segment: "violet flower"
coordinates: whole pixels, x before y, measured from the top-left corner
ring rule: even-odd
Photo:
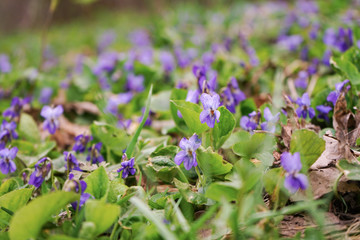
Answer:
[[[280,36],[278,42],[279,46],[286,49],[290,51],[296,51],[300,45],[303,41],[303,38],[299,35],[293,35],[289,36],[283,35],[285,36]]]
[[[98,143],[91,146],[93,147],[88,148],[89,154],[87,156],[86,161],[90,161],[93,164],[100,163],[104,161],[104,159],[102,155],[101,154],[102,143],[100,142]]]
[[[129,39],[131,43],[137,47],[143,47],[148,46],[151,44],[150,37],[147,31],[142,29],[132,31],[129,35]]]
[[[329,118],[328,115],[329,113],[332,109],[332,107],[328,106],[320,105],[316,107],[316,110],[320,111],[319,112],[318,116],[316,116],[320,119],[323,119],[328,122],[329,122]]]
[[[115,41],[116,37],[116,35],[114,31],[113,30],[109,30],[105,32],[98,38],[97,48],[99,54],[100,53],[101,53],[109,46]]]
[[[279,120],[280,116],[280,112],[276,113],[278,114],[273,115],[268,107],[267,106],[264,110],[264,111],[263,115],[266,121],[266,122],[261,123],[261,126],[262,130],[268,131],[272,133],[275,133],[276,128],[276,124]]]
[[[0,149],[6,148],[5,147],[6,143],[10,142],[13,139],[17,139],[18,137],[18,135],[16,131],[15,130],[17,126],[15,122],[14,121],[8,122],[5,120],[4,119],[0,127]]]
[[[261,118],[261,113],[259,112],[253,111],[247,116],[242,116],[240,120],[240,127],[241,127],[245,130],[251,133],[258,127],[260,116]]]
[[[45,118],[44,124],[43,126],[44,130],[48,130],[50,134],[54,134],[59,127],[60,123],[58,118],[62,115],[63,111],[63,107],[60,105],[56,106],[58,107],[53,108],[49,106],[44,106],[41,111],[40,115]]]
[[[215,93],[212,97],[210,94],[204,93],[200,95],[200,100],[203,106],[203,110],[200,114],[200,119],[201,123],[205,123],[206,122],[209,127],[213,129],[216,120],[219,124],[220,118],[220,112],[221,111],[217,110],[220,105],[220,99],[219,95]]]
[[[298,77],[295,81],[295,86],[298,88],[306,89],[308,84],[307,81],[309,76],[307,71],[301,71],[298,73]]]
[[[3,174],[6,174],[15,172],[16,168],[16,164],[13,161],[15,158],[18,151],[18,147],[14,147],[10,149],[9,148],[5,148],[1,150],[0,151],[0,169]]]
[[[175,60],[173,56],[170,52],[166,51],[162,51],[164,52],[161,52],[159,57],[162,65],[163,70],[167,73],[171,73],[175,68]]]
[[[292,156],[292,154],[288,152],[284,152],[281,156],[281,165],[284,169],[286,171],[286,175],[284,183],[285,188],[287,188],[291,194],[295,193],[299,188],[303,189],[303,190],[307,188],[308,184],[308,181],[306,175],[302,174],[299,173],[302,167],[301,161],[300,160],[300,156],[299,152],[295,152]]]
[[[136,169],[134,167],[135,161],[134,157],[129,160],[126,159],[128,159],[126,155],[126,153],[124,153],[122,157],[122,161],[123,161],[121,164],[121,168],[117,170],[117,172],[121,172],[122,170],[122,178],[127,178],[129,174],[134,175],[136,173]]]
[[[80,193],[80,201],[76,201],[71,203],[72,206],[75,211],[77,208],[81,209],[85,203],[89,198],[93,198],[89,193],[85,193],[86,187],[87,189],[87,184],[85,181],[81,180],[74,180],[74,176],[71,172],[69,175],[69,179],[67,181],[64,186],[64,190],[67,191],[73,191],[77,193]]]
[[[110,97],[109,99],[106,107],[106,111],[116,116],[118,113],[118,108],[120,104],[125,104],[130,102],[133,97],[134,94],[132,92],[129,92],[125,93],[121,93],[115,96]]]
[[[236,105],[240,103],[242,101],[246,99],[246,98],[245,94],[241,91],[238,85],[238,83],[235,77],[232,77],[227,85],[230,90],[233,97]]]
[[[200,147],[201,143],[201,139],[199,139],[198,135],[194,134],[193,136],[188,139],[184,138],[182,138],[179,144],[179,146],[182,150],[175,155],[174,161],[177,165],[181,165],[181,163],[184,163],[184,166],[186,170],[190,170],[192,167],[196,167],[197,165],[196,154],[196,150]]]
[[[0,57],[0,73],[8,73],[10,72],[12,67],[9,61],[9,59],[7,55],[3,54],[1,54]]]
[[[47,157],[40,159],[35,165],[35,170],[30,176],[29,180],[29,184],[34,186],[37,188],[39,188],[41,186],[45,179],[48,175],[51,169],[51,164],[50,160],[49,162]],[[48,161],[48,163],[45,162]]]
[[[347,88],[344,88],[345,85],[350,82],[347,78],[346,80],[343,81],[343,82],[335,84],[335,91],[330,92],[328,96],[327,97],[327,101],[331,102],[335,107],[336,102],[342,91],[348,91],[350,89],[350,85],[347,86]]]
[[[229,88],[225,88],[221,93],[221,98],[223,99],[222,104],[223,105],[232,113],[234,113],[236,112],[236,108],[235,99],[234,100],[232,93],[231,95],[231,90]]]
[[[93,138],[91,135],[87,135],[81,134],[75,137],[75,143],[72,149],[74,151],[81,153],[85,152],[87,145]]]
[[[14,118],[20,115],[21,109],[22,111],[23,106],[31,101],[31,98],[28,97],[23,99],[16,97],[15,97],[12,99],[11,106],[3,112],[3,117],[7,117]]]
[[[74,157],[73,153],[66,151],[63,152],[65,163],[65,169],[69,171],[70,173],[72,170],[76,170],[81,171],[81,169],[79,167],[79,163],[75,156]],[[68,168],[69,166],[69,170]]]
[[[98,60],[96,64],[93,68],[92,70],[95,75],[98,76],[105,72],[110,72],[114,70],[117,62],[119,60],[119,56],[117,52],[103,52],[98,58]]]
[[[300,106],[296,109],[296,112],[299,118],[304,118],[305,120],[308,114],[310,119],[314,117],[315,115],[315,111],[312,107],[311,109],[310,105],[311,104],[310,99],[308,93],[304,93],[302,97],[297,99],[296,103]]]
[[[53,89],[50,87],[46,87],[42,89],[40,93],[39,101],[40,103],[46,105],[44,104],[49,104],[49,103],[51,99],[51,97],[53,93]]]
[[[151,126],[152,120],[152,118],[151,118],[155,113],[153,111],[149,110],[149,113],[147,118],[144,124],[144,126]],[[142,108],[142,115],[138,120],[139,123],[143,120],[145,111],[145,108]]]
[[[140,92],[144,90],[144,76],[140,75],[134,75],[133,73],[129,73],[127,77],[126,90],[129,91],[136,92]]]

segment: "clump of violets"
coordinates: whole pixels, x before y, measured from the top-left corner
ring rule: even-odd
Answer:
[[[53,89],[50,87],[46,87],[42,89],[40,93],[39,102],[42,104],[48,104],[50,102],[52,94],[53,94]]]
[[[216,120],[219,124],[220,118],[220,112],[221,111],[217,110],[220,105],[220,98],[218,94],[215,94],[212,96],[206,93],[202,93],[200,97],[200,100],[203,106],[203,110],[200,114],[200,119],[201,123],[206,123],[210,128],[214,128],[215,122]]]
[[[274,133],[276,129],[276,123],[279,121],[280,115],[279,111],[277,114],[273,115],[268,107],[267,106],[264,110],[264,111],[263,115],[266,121],[266,122],[261,123],[261,126],[262,130],[268,131],[272,133]]]
[[[104,159],[102,155],[101,154],[102,143],[100,142],[96,144],[94,144],[88,149],[89,153],[87,156],[86,161],[90,161],[93,164],[100,163],[104,161]]]
[[[221,95],[223,100],[222,104],[226,106],[226,107],[230,112],[235,113],[236,109],[235,108],[240,102],[246,99],[246,97],[245,95],[239,88],[236,78],[232,77],[226,88],[223,90]]]
[[[122,161],[123,161],[121,164],[121,168],[118,169],[117,172],[121,172],[122,170],[122,178],[127,178],[129,174],[134,175],[136,173],[136,169],[134,167],[135,162],[135,158],[134,157],[129,160],[128,159],[126,153],[124,153],[122,157]]]
[[[336,102],[342,91],[348,91],[350,89],[350,85],[348,85],[345,89],[345,85],[349,83],[350,81],[347,79],[340,83],[335,84],[335,91],[330,92],[328,96],[327,97],[327,101],[331,102],[335,107]]]
[[[1,54],[0,57],[0,72],[3,73],[8,73],[10,72],[12,67],[9,61],[9,59],[7,55],[3,54]]]
[[[63,111],[63,107],[60,105],[56,106],[58,107],[53,108],[49,106],[44,106],[41,111],[40,115],[45,118],[45,120],[43,126],[44,130],[48,130],[50,134],[54,134],[59,127],[60,126],[59,117],[62,115]]]
[[[127,77],[126,90],[129,91],[136,92],[140,92],[144,90],[144,76],[140,75],[134,75],[133,73],[129,73]]]
[[[295,81],[295,86],[298,88],[306,89],[308,85],[308,82],[307,82],[309,75],[307,71],[301,71],[298,73],[298,77]]]
[[[17,139],[18,137],[18,135],[16,131],[15,130],[17,126],[15,122],[14,121],[8,122],[5,120],[4,119],[0,127],[0,149],[6,148],[5,147],[6,143],[10,142],[13,139]]]
[[[6,174],[15,172],[16,168],[16,165],[13,160],[14,160],[18,151],[18,147],[14,147],[10,149],[9,148],[5,148],[1,150],[0,151],[0,169],[3,174]]]
[[[161,51],[159,58],[162,65],[162,67],[165,73],[169,74],[170,73],[175,69],[175,60],[173,56],[170,52],[166,51],[162,52]]]
[[[8,117],[12,119],[19,116],[22,109],[24,105],[25,105],[31,101],[31,98],[28,97],[23,99],[16,97],[15,96],[12,100],[10,107],[3,112],[3,117]]]
[[[118,113],[118,109],[120,104],[125,104],[130,102],[133,97],[134,94],[132,92],[129,92],[125,93],[121,93],[117,95],[110,97],[109,99],[106,107],[106,111],[116,116]]]
[[[87,145],[87,144],[94,138],[90,135],[81,134],[75,137],[75,143],[72,149],[74,151],[81,153],[85,152]]]
[[[300,156],[299,152],[294,152],[296,153],[292,154],[288,152],[284,152],[281,156],[281,165],[284,169],[286,171],[286,175],[284,183],[284,186],[288,189],[290,193],[295,193],[299,188],[303,190],[307,188],[308,184],[308,182],[307,177],[303,174],[299,173],[302,168],[302,165],[300,160]]]
[[[260,119],[261,117],[261,113],[259,112],[253,111],[247,116],[245,116],[241,117],[240,122],[240,127],[241,127],[245,130],[251,133],[255,130],[256,130],[259,124]]]
[[[41,186],[45,179],[48,175],[50,171],[52,166],[51,163],[47,157],[40,159],[35,165],[35,170],[30,176],[29,180],[29,184],[34,186],[37,188],[39,188]]]
[[[74,210],[80,210],[87,200],[91,197],[92,197],[89,193],[85,193],[87,186],[86,182],[82,180],[76,180],[75,181],[74,176],[71,172],[69,175],[69,179],[67,181],[64,185],[64,190],[70,192],[68,191],[73,191],[77,193],[80,193],[80,201],[76,201],[71,203],[72,206]]]
[[[181,165],[181,163],[184,163],[184,166],[186,170],[190,170],[192,167],[196,167],[197,165],[196,154],[196,150],[200,147],[201,143],[201,139],[199,139],[198,135],[194,134],[193,136],[188,139],[184,138],[182,138],[179,144],[179,146],[182,150],[175,155],[174,161],[177,165]]]
[[[296,110],[296,112],[299,118],[304,118],[305,120],[308,115],[310,119],[314,117],[315,115],[315,110],[311,107],[310,106],[311,103],[310,100],[308,93],[304,93],[302,97],[297,99],[296,102],[297,103],[299,107]]]
[[[72,170],[76,170],[81,171],[81,169],[79,167],[79,163],[77,159],[73,153],[66,151],[63,152],[65,163],[65,169],[69,171],[70,173]]]

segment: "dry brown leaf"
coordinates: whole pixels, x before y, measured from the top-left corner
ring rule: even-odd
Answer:
[[[343,155],[341,151],[339,151],[339,146],[340,142],[336,138],[332,136],[330,131],[323,136],[323,138],[326,144],[324,152],[321,155],[310,168],[313,169],[323,168],[326,167],[332,163],[343,158]]]

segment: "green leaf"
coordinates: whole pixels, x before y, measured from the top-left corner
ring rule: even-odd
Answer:
[[[143,118],[140,124],[135,133],[128,146],[126,152],[127,156],[130,158],[132,157],[133,151],[137,142],[138,138],[145,123],[147,119],[149,114],[150,108],[151,99],[153,86],[151,85],[147,99],[145,109],[143,116]]]
[[[155,112],[166,111],[168,111],[170,108],[170,101],[171,91],[161,91],[161,92],[157,94],[152,96],[150,107],[151,110]]]
[[[15,190],[4,195],[0,197],[0,206],[9,210],[13,212],[15,212],[26,204],[30,198],[32,194],[32,189],[18,189],[20,190]],[[0,218],[4,221],[9,221],[11,217],[8,213],[2,210],[0,210]],[[2,228],[6,226],[1,220],[0,224],[0,228]]]
[[[31,116],[25,113],[22,113],[20,118],[19,125],[19,132],[20,136],[22,136],[27,140],[35,142],[39,142],[41,140],[40,133],[38,129],[38,127],[36,123]]]
[[[178,113],[178,110],[175,105],[172,101],[170,101],[170,109],[172,117],[178,129],[188,135],[192,134],[186,124],[183,118],[180,118],[177,113]],[[176,89],[175,87],[172,91],[170,98],[170,100],[181,100],[185,100],[187,95],[187,91],[183,89]]]
[[[224,197],[227,201],[233,201],[237,200],[237,196],[239,191],[239,186],[234,186],[233,182],[214,182],[207,188],[205,196],[212,199],[217,201],[221,201]]]
[[[274,202],[278,199],[278,203],[282,206],[284,206],[288,200],[288,191],[284,186],[284,174],[281,168],[272,168],[263,175],[263,182],[265,190],[270,196],[270,200]]]
[[[52,141],[46,141],[48,142],[44,142],[37,144],[35,144],[34,147],[36,149],[36,153],[29,155],[22,154],[20,151],[17,155],[17,157],[20,159],[28,166],[32,166],[34,164],[39,160],[42,158],[47,156],[51,151],[53,149],[56,147],[56,142]]]
[[[79,197],[78,193],[58,191],[42,196],[35,199],[27,205],[18,210],[14,215],[10,223],[10,228],[9,233],[10,239],[23,240],[36,239],[41,230],[42,226],[54,215],[58,214],[59,211],[71,202],[77,201]]]
[[[220,116],[219,123],[215,124],[213,131],[214,143],[215,149],[219,149],[229,137],[234,129],[236,124],[235,121],[234,115],[223,106],[218,109],[220,112]]]
[[[240,108],[241,116],[243,116],[247,115],[252,112],[257,110],[257,107],[253,98],[248,98],[244,100],[245,101],[240,102]]]
[[[22,182],[21,178],[9,178],[11,179],[7,179],[4,183],[1,184],[0,189],[0,196],[1,196],[16,189],[22,185],[20,183]]]
[[[85,217],[86,221],[92,222],[95,223],[96,229],[94,236],[94,237],[102,233],[108,229],[117,219],[120,213],[120,208],[118,205],[107,203],[97,200],[88,200],[85,205]]]
[[[217,153],[212,151],[210,147],[205,150],[202,146],[196,150],[197,156],[197,160],[200,168],[206,177],[210,177],[225,174],[231,171],[233,165],[229,163],[224,160],[222,156]]]
[[[192,190],[189,183],[185,183],[178,180],[179,179],[174,178],[173,182],[176,187],[187,202],[192,204],[199,205],[203,205],[207,203],[208,201],[208,199],[201,193],[192,191]]]
[[[85,192],[89,193],[97,199],[100,199],[106,196],[107,193],[109,188],[109,181],[108,176],[104,167],[102,166],[101,166],[93,172],[84,179],[84,180],[87,184],[87,188],[86,188]]]
[[[157,157],[150,158],[150,159],[146,165],[145,170],[148,176],[149,177],[153,179],[155,182],[155,177],[159,178],[161,180],[166,182],[171,183],[174,177],[178,177],[181,181],[188,182],[186,178],[179,167],[179,166],[174,163],[173,157],[165,156],[155,156]]]
[[[171,100],[171,101],[179,111],[180,111],[187,126],[190,130],[190,132],[200,134],[209,129],[209,128],[206,123],[201,124],[200,119],[200,114],[202,111],[201,107],[197,104],[192,103],[184,100]]]
[[[343,172],[347,179],[356,181],[360,181],[360,165],[356,163],[349,163],[347,160],[343,159],[337,163],[337,167]]]
[[[325,149],[325,141],[321,138],[313,131],[305,129],[301,129],[295,131],[292,136],[290,146],[290,151],[293,155],[295,152],[299,152],[300,154],[302,164],[305,171],[317,160]]]
[[[90,127],[93,136],[99,139],[103,144],[105,146],[113,151],[116,155],[121,156],[122,156],[123,152],[130,140],[130,138],[126,132],[111,125],[105,123],[95,122]]]
[[[250,135],[251,136],[249,132],[242,130],[237,132],[232,133],[228,139],[225,142],[222,146],[222,148],[227,149],[233,147],[236,143],[240,141],[244,141],[250,139]]]
[[[150,209],[142,200],[137,197],[132,197],[130,200],[131,203],[136,206],[139,211],[150,221],[158,228],[159,232],[162,236],[164,239],[171,240],[176,240],[177,238],[166,226],[163,221],[163,220],[153,213]]]
[[[243,140],[241,140],[233,146],[234,153],[246,159],[250,159],[255,158],[259,160],[266,166],[271,166],[273,162],[273,158],[272,153],[274,149],[275,144],[275,140],[274,136],[266,133],[255,133],[249,137],[250,136],[242,135]]]
[[[350,48],[347,52],[343,54],[339,57],[333,57],[330,59],[330,63],[334,69],[341,73],[342,74],[344,78],[349,79],[352,84],[355,85],[360,85],[360,74],[359,69],[357,66],[359,65],[360,57],[360,53],[359,49],[355,48]]]
[[[109,191],[107,198],[108,202],[112,203],[116,203],[126,192],[126,191],[128,188],[129,187],[123,184],[121,179],[120,178],[116,178],[110,182]]]

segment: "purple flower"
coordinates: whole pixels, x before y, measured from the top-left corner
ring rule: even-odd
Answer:
[[[63,107],[60,105],[56,106],[58,107],[53,108],[49,106],[44,106],[41,111],[40,115],[45,118],[44,124],[43,126],[44,130],[48,130],[50,134],[54,134],[59,127],[60,123],[58,118],[62,115],[63,111]]]
[[[124,153],[122,158],[123,162],[121,164],[121,168],[117,170],[117,172],[121,172],[122,170],[122,178],[127,178],[129,174],[134,175],[136,173],[136,169],[134,167],[135,160],[134,157],[129,160],[127,160],[127,157],[125,153]]]
[[[129,73],[127,77],[126,90],[129,91],[136,92],[140,92],[144,90],[144,76],[140,75],[137,76],[132,73]]]
[[[193,136],[189,138],[189,140],[185,138],[182,138],[179,144],[179,145],[182,150],[175,155],[174,162],[178,165],[179,165],[183,162],[184,162],[184,166],[186,170],[190,170],[192,167],[196,167],[197,166],[196,155],[196,149],[200,148],[201,143],[201,139],[199,139],[198,135],[194,134]]]
[[[50,87],[46,87],[42,89],[40,94],[39,101],[42,104],[48,104],[50,102],[52,94],[53,94],[53,89]]]
[[[264,110],[264,114],[263,114],[266,121],[266,122],[261,123],[261,127],[263,131],[264,130],[268,131],[272,133],[274,133],[276,129],[276,124],[279,120],[280,115],[279,111],[275,116],[273,115],[268,107],[267,106]]]
[[[15,97],[12,99],[11,106],[3,112],[3,116],[6,117],[14,118],[20,115],[20,113],[24,105],[30,102],[31,98],[28,97],[23,99],[16,97]]]
[[[130,33],[129,36],[130,42],[137,47],[140,47],[149,46],[151,43],[149,34],[145,30],[141,29],[139,29]]]
[[[288,36],[284,35],[279,37],[278,43],[280,47],[287,49],[290,51],[296,51],[297,49],[300,45],[302,43],[303,39],[300,35],[294,35]]]
[[[150,110],[147,118],[144,124],[144,126],[151,126],[152,121],[151,116],[153,116],[155,113],[154,112]],[[142,115],[138,120],[139,123],[143,120],[145,111],[145,108],[142,108]]]
[[[206,72],[206,76],[201,76],[198,81],[198,85],[202,92],[205,93],[215,93],[215,92],[217,88],[217,72],[213,70],[209,70]]]
[[[196,56],[197,55],[197,51],[196,50],[191,48],[186,50],[182,50],[181,48],[176,48],[174,52],[175,52],[175,57],[176,55],[177,62],[180,68],[184,68],[188,66],[193,60]]]
[[[319,119],[323,119],[327,121],[328,122],[329,122],[329,118],[328,116],[329,112],[333,109],[329,106],[320,105],[316,107],[316,110],[320,111],[319,112],[318,117]]]
[[[5,120],[4,119],[0,127],[0,149],[2,149],[5,147],[6,143],[10,142],[13,139],[17,139],[18,137],[18,135],[15,130],[17,126],[15,122],[14,121],[8,122]]]
[[[13,161],[15,158],[18,151],[18,147],[14,147],[10,149],[9,148],[5,148],[1,150],[0,151],[0,169],[3,174],[6,174],[15,172],[16,168],[16,166],[14,162]]]
[[[69,179],[65,185],[65,191],[75,191],[76,193],[80,193],[80,201],[72,202],[71,204],[74,210],[78,209],[77,208],[81,209],[81,208],[90,197],[93,198],[89,193],[84,193],[87,187],[87,183],[85,181],[81,180],[73,180],[74,176],[71,172],[69,175]],[[79,203],[79,207],[78,205]]]
[[[332,54],[331,50],[327,49],[324,53],[322,60],[322,63],[327,66],[330,66],[330,58],[332,55]]]
[[[128,92],[126,93],[121,93],[115,96],[111,97],[110,98],[106,107],[107,112],[108,112],[116,116],[118,113],[118,108],[120,104],[125,104],[130,102],[133,97],[134,94],[132,92]]]
[[[302,97],[297,99],[296,103],[300,106],[296,109],[296,112],[299,118],[304,118],[305,120],[308,114],[310,119],[314,117],[315,115],[315,111],[312,107],[311,109],[310,104],[311,104],[310,99],[308,93],[304,93]]]
[[[215,124],[215,121],[219,122],[220,116],[220,111],[217,110],[220,105],[220,99],[219,95],[215,93],[212,97],[210,94],[204,93],[200,95],[200,100],[203,106],[203,110],[200,114],[200,119],[201,123],[205,123],[206,122],[209,127],[213,128]]]
[[[81,153],[85,152],[87,145],[93,138],[91,135],[87,135],[81,134],[75,137],[75,143],[72,149],[74,151]]]
[[[48,162],[48,158],[45,157],[45,158],[40,159],[35,165],[35,170],[30,176],[29,180],[29,184],[34,186],[37,188],[39,188],[49,173],[51,169],[51,162],[46,163],[47,160]]]
[[[236,108],[235,99],[233,97],[232,93],[231,95],[231,90],[229,88],[225,88],[221,93],[221,98],[223,99],[222,104],[226,106],[226,107],[230,112],[235,113],[236,111],[235,106]]]
[[[170,52],[165,51],[160,53],[160,61],[162,65],[163,70],[167,73],[168,73],[172,72],[175,68],[175,60],[173,56]]]
[[[65,169],[70,171],[75,170],[81,171],[81,169],[79,167],[79,163],[76,158],[73,154],[73,153],[66,151],[63,152],[65,163]],[[69,166],[69,170],[68,168]]]
[[[98,53],[101,53],[109,46],[115,41],[116,37],[116,35],[114,31],[110,30],[108,30],[101,35],[98,40],[97,47]]]
[[[121,118],[118,121],[118,122],[117,126],[121,129],[127,130],[127,128],[128,130],[132,122],[131,119],[127,119]]]
[[[98,143],[93,145],[92,147],[88,148],[89,154],[87,156],[86,161],[90,161],[93,164],[100,163],[104,161],[104,159],[100,152],[101,152],[102,144],[101,142]]]
[[[308,182],[307,178],[304,174],[300,174],[299,171],[301,170],[302,166],[300,159],[300,155],[299,152],[295,152],[292,156],[292,154],[288,152],[284,152],[281,156],[281,164],[285,171],[286,171],[286,175],[284,183],[284,186],[288,189],[291,194],[295,193],[299,188],[303,189],[303,190],[307,188],[308,184]]]
[[[336,43],[336,47],[340,50],[338,51],[344,52],[350,48],[353,44],[352,30],[350,28],[346,29],[342,28],[339,28],[337,41]]]
[[[319,63],[319,59],[315,58],[314,58],[308,68],[308,74],[310,75],[314,75],[317,71],[317,70]]]
[[[307,80],[309,76],[307,71],[301,71],[298,73],[298,77],[295,81],[295,86],[298,88],[306,89],[308,84],[307,81]]]
[[[342,91],[348,91],[350,88],[350,84],[345,90],[344,87],[345,85],[350,82],[348,79],[340,83],[335,84],[335,91],[330,92],[328,96],[327,97],[327,101],[332,102],[335,107],[336,102]]]
[[[228,83],[228,88],[230,89],[231,93],[233,96],[236,105],[240,103],[242,101],[246,99],[246,98],[245,94],[241,91],[238,85],[237,81],[235,77],[233,77],[230,79],[230,83]]]
[[[99,56],[97,64],[94,67],[92,71],[96,76],[100,76],[102,73],[106,72],[110,72],[114,70],[116,64],[119,59],[119,57],[118,53],[114,52],[104,52]]]
[[[205,66],[209,66],[210,67],[214,60],[214,55],[210,52],[205,52],[202,57],[202,60]]]
[[[256,130],[257,126],[258,126],[260,117],[261,117],[261,113],[259,112],[253,111],[247,116],[243,116],[240,121],[240,126],[245,130],[251,133],[255,130]]]
[[[6,73],[10,72],[12,67],[9,61],[9,59],[7,55],[3,54],[1,54],[0,57],[0,72],[2,73]]]

